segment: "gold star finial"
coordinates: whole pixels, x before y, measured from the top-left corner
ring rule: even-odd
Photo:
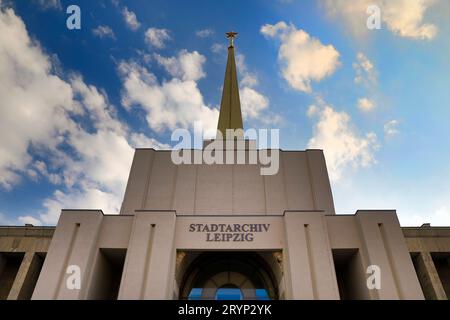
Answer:
[[[239,33],[235,32],[231,31],[232,32],[227,32],[226,35],[227,37],[230,41],[230,46],[228,47],[234,47],[234,40],[238,34]]]

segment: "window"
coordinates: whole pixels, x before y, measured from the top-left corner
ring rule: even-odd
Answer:
[[[227,285],[220,288],[216,290],[215,300],[241,300],[243,299],[243,295],[241,290],[237,287],[233,285]]]

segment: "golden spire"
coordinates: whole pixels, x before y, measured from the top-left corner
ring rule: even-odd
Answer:
[[[218,131],[222,132],[222,137],[226,138],[226,129],[243,129],[243,125],[240,102],[238,82],[237,75],[234,52],[234,40],[237,36],[237,32],[227,32],[226,34],[228,39],[230,40],[230,44],[228,48],[228,56],[225,75],[220,111],[218,126]]]

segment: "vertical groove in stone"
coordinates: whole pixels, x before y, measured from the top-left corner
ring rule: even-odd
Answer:
[[[149,232],[149,236],[147,245],[145,261],[144,268],[143,280],[141,290],[141,299],[144,299],[146,290],[147,288],[147,282],[149,270],[148,271],[149,267],[151,258],[153,242],[155,230],[155,224],[151,224]]]
[[[174,206],[175,200],[176,191],[177,187],[178,175],[178,171],[179,165],[174,165],[174,168],[175,172],[172,187],[172,193],[170,209],[175,210]]]
[[[313,205],[314,210],[319,210],[316,204],[315,190],[314,189],[312,179],[310,163],[308,152],[305,152],[305,156],[307,168],[308,180],[311,192],[311,198]]]
[[[197,164],[195,167],[194,165],[195,170],[195,174],[194,191],[194,197],[193,210],[192,214],[195,215],[196,215],[197,197],[197,193],[198,177],[199,173],[198,170],[199,166]]]
[[[309,229],[310,229],[308,224],[304,225],[305,238],[305,242],[307,250],[309,267],[310,267],[310,274],[312,287],[313,295],[313,300],[317,299],[316,279],[314,266],[313,255],[311,248],[311,244],[310,233]]]
[[[144,193],[140,209],[145,209],[148,197],[150,182],[154,164],[155,160],[155,153],[152,152],[151,162],[149,165],[145,184]]]
[[[282,166],[281,171],[282,169],[282,181],[283,191],[285,203],[285,208],[289,209],[287,210],[291,210],[295,209],[291,207],[289,203],[289,198],[287,194],[286,186],[287,182],[285,168],[285,155],[287,156],[287,154],[282,154],[284,153],[282,152],[280,152],[280,166]]]
[[[393,266],[393,261],[394,257],[393,257],[391,248],[388,241],[385,228],[384,227],[383,223],[379,223],[378,226],[381,236],[383,246],[386,253],[390,269],[391,269],[392,275],[396,289],[396,290],[400,300],[403,296],[400,281],[399,281],[397,272],[394,265]]]

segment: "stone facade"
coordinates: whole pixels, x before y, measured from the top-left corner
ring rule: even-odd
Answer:
[[[0,227],[0,298],[12,300],[21,299],[30,299],[33,292],[49,248],[55,228],[51,227],[40,227],[26,226],[24,227]],[[422,227],[402,227],[405,242],[425,299],[434,300],[446,300],[450,296],[449,292],[450,284],[449,274],[450,270],[450,227],[430,227],[426,225]],[[340,239],[336,238],[340,223],[331,222],[331,238],[332,248],[335,252],[334,259],[334,268],[339,270],[341,257],[345,257],[348,246],[345,242],[356,235],[347,235],[347,239]],[[182,282],[182,275],[190,262],[184,250],[179,250],[176,257],[176,273],[178,278],[174,281],[175,285]],[[277,264],[278,278],[282,278],[283,262],[284,264],[282,251],[274,251],[273,264]],[[118,239],[100,239],[100,245],[104,246],[107,241],[115,241],[114,246],[126,249],[126,235],[129,235],[130,230]],[[304,293],[300,292],[296,298],[311,298]],[[316,298],[334,298],[321,296],[323,290],[318,290]],[[106,222],[109,226],[109,231],[114,231],[114,225],[110,221]],[[10,271],[6,270],[6,260],[11,260],[10,267]],[[374,297],[368,296],[364,298],[370,299],[384,298],[389,299],[394,297]],[[111,218],[121,218],[118,216],[104,216],[105,222]],[[361,275],[360,284],[365,280],[365,275]],[[352,280],[358,286],[358,276]],[[341,299],[351,298],[345,296],[341,294]],[[332,220],[340,216],[333,217],[328,216]],[[350,216],[343,216],[347,221]],[[337,279],[334,286],[339,286]],[[134,298],[139,298],[138,292]],[[357,287],[352,291],[358,291]],[[284,284],[281,280],[279,284]],[[364,293],[359,296],[364,297]],[[278,298],[283,298],[279,294]]]

